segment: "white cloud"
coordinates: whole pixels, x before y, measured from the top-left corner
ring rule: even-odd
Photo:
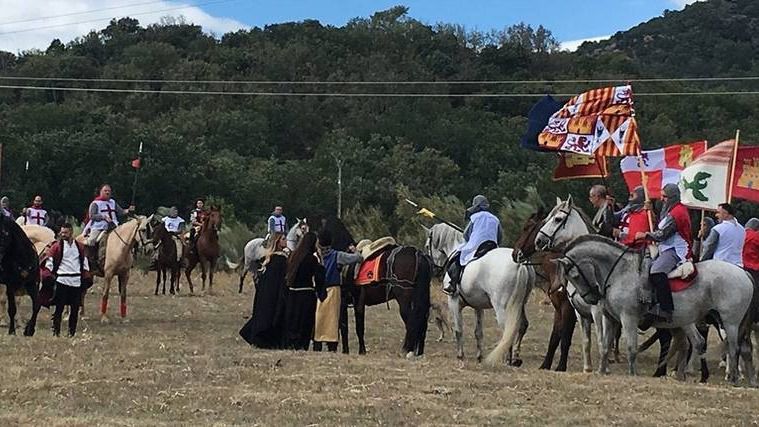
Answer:
[[[682,8],[690,4],[694,3],[698,1],[706,1],[704,0],[668,0],[672,3],[676,5],[680,8]]]
[[[566,41],[560,43],[560,49],[563,50],[572,52],[578,49],[580,45],[581,45],[585,42],[595,42],[605,40],[610,38],[610,35],[606,35],[604,36],[593,37],[589,38],[576,40]]]
[[[93,30],[99,30],[105,27],[111,19],[129,16],[139,20],[142,26],[158,22],[164,17],[184,17],[185,21],[202,26],[204,31],[219,34],[248,27],[242,23],[231,18],[212,16],[198,7],[183,7],[193,3],[164,1],[148,2],[132,2],[130,6],[122,0],[0,0],[0,10],[5,11],[0,19],[0,50],[15,52],[32,49],[46,49],[52,40],[57,38],[66,43]],[[101,10],[100,12],[84,13],[93,10]],[[38,18],[60,16],[56,18],[40,19]]]

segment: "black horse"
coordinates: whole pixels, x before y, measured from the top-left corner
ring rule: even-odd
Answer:
[[[365,327],[365,307],[382,304],[394,299],[398,302],[401,316],[404,322],[406,330],[403,346],[404,353],[420,356],[424,353],[424,349],[430,308],[430,283],[432,276],[432,263],[424,253],[413,247],[397,247],[392,254],[392,262],[386,262],[383,267],[384,273],[377,282],[369,285],[356,286],[353,279],[354,275],[353,267],[344,272],[341,290],[340,331],[343,353],[349,353],[348,306],[353,305],[356,324],[356,332],[359,343],[359,354],[365,354],[366,350],[364,337]],[[322,223],[322,230],[332,235],[333,249],[346,251],[355,242],[347,228],[338,218],[326,218]]]
[[[32,243],[27,237],[19,225],[9,218],[0,215],[0,283],[6,284],[6,290],[9,320],[9,334],[14,336],[16,327],[15,318],[17,310],[15,298],[17,291],[23,288],[32,300],[32,315],[24,330],[24,336],[31,336],[35,333],[37,315],[40,309],[38,300],[39,278],[39,261],[38,256]]]

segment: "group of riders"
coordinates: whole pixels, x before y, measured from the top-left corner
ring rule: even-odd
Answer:
[[[69,335],[75,335],[79,306],[82,299],[82,292],[92,284],[92,274],[103,275],[104,251],[99,250],[108,233],[116,228],[124,217],[134,213],[135,207],[122,208],[112,197],[112,189],[110,185],[104,184],[97,189],[97,195],[88,207],[83,230],[83,238],[81,242],[75,239],[73,226],[69,223],[53,224],[52,217],[44,207],[42,195],[36,195],[30,205],[22,209],[18,218],[12,210],[8,196],[0,198],[0,218],[4,221],[12,221],[24,226],[38,226],[59,229],[57,239],[41,256],[42,302],[56,307],[53,316],[53,333],[59,335],[62,314],[65,306],[70,306]],[[166,231],[184,244],[186,240],[185,220],[179,217],[177,207],[172,207],[162,221]],[[203,199],[197,199],[190,215],[189,245],[191,250],[205,218],[208,213]]]
[[[709,217],[705,217],[697,234],[693,231],[689,210],[680,202],[680,190],[676,184],[668,184],[663,187],[661,197],[662,205],[657,221],[652,220],[653,206],[647,199],[642,185],[630,192],[627,205],[618,206],[604,185],[594,185],[589,192],[589,202],[596,211],[591,223],[597,233],[635,249],[642,249],[651,244],[658,245],[658,255],[652,262],[648,279],[655,292],[656,299],[647,312],[644,323],[670,322],[675,308],[669,283],[668,274],[687,261],[721,260],[746,269],[752,276],[755,282],[759,283],[759,219],[752,218],[743,226],[736,220],[733,206],[728,203],[719,204],[716,214],[717,224]],[[449,260],[446,270],[450,280],[444,289],[447,294],[455,294],[466,264],[501,244],[501,227],[499,219],[492,213],[487,198],[478,194],[466,212],[467,227],[464,232],[464,241]]]

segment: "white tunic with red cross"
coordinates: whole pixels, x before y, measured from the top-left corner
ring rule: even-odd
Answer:
[[[92,203],[98,206],[98,213],[104,217],[110,217],[115,227],[119,225],[116,210],[116,203],[112,198],[107,201],[101,200],[94,200]],[[108,223],[104,219],[100,220],[94,220],[93,218],[91,228],[93,230],[104,230],[108,229]]]
[[[26,209],[26,225],[35,225],[44,226],[46,222],[47,218],[47,214],[46,210],[40,208],[30,207]]]

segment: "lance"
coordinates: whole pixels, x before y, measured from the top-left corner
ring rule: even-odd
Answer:
[[[405,201],[415,208],[420,208],[417,214],[430,218],[445,224],[453,228],[458,231],[463,233],[463,229],[457,225],[438,216],[433,212],[425,208],[421,208],[418,204],[406,198]]]
[[[141,158],[143,147],[143,142],[141,141],[139,146],[137,159],[132,162],[132,166],[136,169],[132,189],[132,195],[131,199],[130,206],[134,206],[136,197],[137,186],[138,178],[141,167]]]

